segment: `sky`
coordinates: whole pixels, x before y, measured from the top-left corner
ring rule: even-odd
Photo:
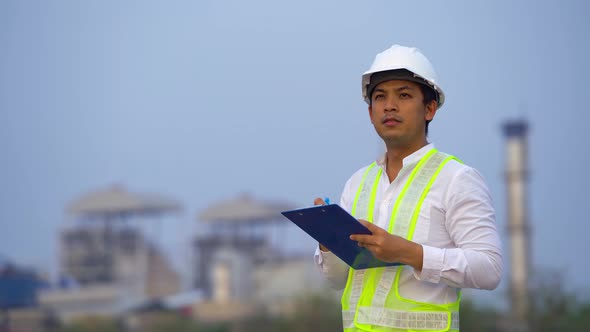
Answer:
[[[531,227],[531,259],[537,272],[560,271],[571,289],[588,293],[590,266],[584,257],[590,248],[588,219],[584,202],[590,182],[584,169],[590,162],[585,126],[590,118],[586,105],[590,53],[588,1],[349,1],[204,1],[34,1],[0,0],[0,257],[45,271],[55,269],[58,255],[57,233],[68,221],[65,211],[68,204],[85,193],[118,184],[131,191],[159,193],[181,201],[184,213],[159,219],[152,229],[175,256],[185,256],[190,239],[197,232],[198,214],[210,205],[246,192],[259,199],[288,201],[298,206],[310,205],[316,196],[337,200],[347,178],[361,167],[372,162],[384,149],[370,122],[361,93],[361,74],[368,69],[375,55],[394,44],[419,47],[435,66],[447,100],[430,126],[429,138],[440,150],[457,156],[483,173],[492,194],[505,250],[506,268],[500,291],[479,295],[500,302],[508,285],[509,263],[504,176],[504,140],[501,127],[505,121],[523,119],[529,122],[529,220]],[[297,228],[282,235],[300,240]]]

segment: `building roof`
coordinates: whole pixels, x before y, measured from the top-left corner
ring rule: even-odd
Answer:
[[[236,223],[259,222],[267,222],[277,220],[281,218],[281,211],[289,210],[294,208],[292,204],[285,202],[278,202],[258,200],[247,194],[241,194],[236,197],[213,204],[200,213],[197,218],[204,222],[227,222]]]
[[[157,214],[180,211],[182,206],[175,200],[156,194],[133,193],[120,186],[112,186],[106,189],[96,190],[76,199],[68,205],[66,212],[74,216],[101,216],[114,215],[137,214]]]

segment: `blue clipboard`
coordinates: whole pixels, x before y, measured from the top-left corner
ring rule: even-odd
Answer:
[[[363,247],[359,247],[356,241],[350,240],[349,236],[353,234],[370,234],[372,233],[355,218],[337,204],[331,204],[281,212],[284,216],[290,220],[309,235],[326,247],[355,270],[378,267],[403,265],[399,263],[390,263],[379,260],[373,256],[369,250]]]

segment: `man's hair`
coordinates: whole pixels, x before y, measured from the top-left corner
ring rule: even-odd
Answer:
[[[423,102],[424,106],[426,106],[434,100],[437,104],[437,108],[438,106],[438,102],[437,100],[435,91],[430,87],[423,84],[419,84],[421,92],[422,92],[423,96]],[[432,120],[427,120],[425,126],[425,135],[428,136],[428,132],[429,124]]]
[[[418,83],[419,86],[423,96],[423,102],[424,106],[426,106],[433,101],[437,102],[437,106],[438,108],[438,103],[434,89],[424,84]],[[425,131],[426,137],[428,134],[428,130],[429,124],[432,120],[427,120],[425,126]],[[369,105],[372,106],[372,91],[371,90],[371,94],[369,98]]]

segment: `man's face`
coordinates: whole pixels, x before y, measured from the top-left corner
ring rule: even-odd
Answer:
[[[418,146],[426,141],[425,128],[425,124],[427,120],[432,120],[436,112],[436,102],[434,101],[424,106],[422,92],[418,83],[401,80],[390,80],[379,84],[375,88],[371,97],[371,104],[369,107],[369,114],[372,122],[378,134],[385,142],[389,146]]]

